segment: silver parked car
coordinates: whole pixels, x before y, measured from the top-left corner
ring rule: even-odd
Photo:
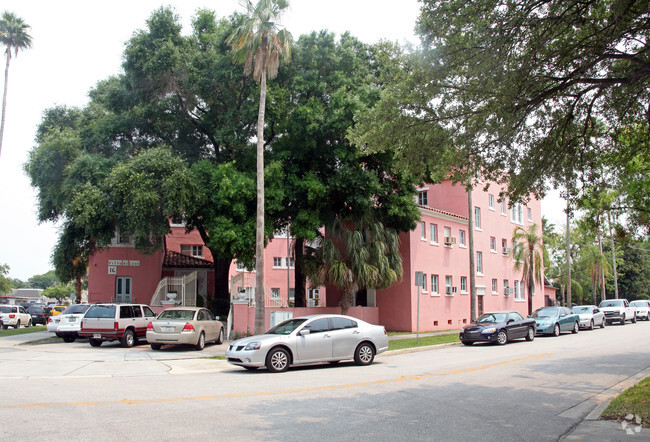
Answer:
[[[587,328],[593,330],[597,326],[603,329],[606,325],[605,315],[597,306],[593,305],[580,305],[572,308],[572,312],[579,315],[580,319],[579,324],[580,328]]]
[[[151,321],[147,326],[146,338],[153,350],[160,350],[162,345],[171,344],[176,345],[185,344],[194,346],[196,350],[203,350],[206,342],[214,342],[220,345],[224,340],[224,326],[208,309],[199,307],[174,307],[162,311],[155,320]]]
[[[265,366],[270,372],[282,372],[287,370],[289,366],[325,362],[336,363],[342,360],[353,359],[357,365],[368,365],[372,363],[376,354],[386,351],[388,347],[388,336],[383,326],[373,325],[353,317],[333,315],[314,315],[295,318],[285,321],[272,328],[264,334],[245,338],[232,342],[225,354],[229,363],[253,370]]]

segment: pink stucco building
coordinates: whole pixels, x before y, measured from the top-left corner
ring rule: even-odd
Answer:
[[[402,280],[390,288],[382,290],[364,290],[357,298],[350,313],[384,325],[390,330],[415,332],[418,327],[421,332],[456,329],[470,322],[469,232],[473,230],[475,249],[477,311],[500,310],[516,310],[526,316],[528,312],[527,290],[523,286],[521,270],[516,272],[511,254],[513,230],[517,227],[527,229],[535,223],[541,236],[541,203],[532,199],[527,205],[515,204],[511,207],[499,198],[500,187],[492,183],[487,191],[478,188],[472,192],[473,225],[469,226],[468,195],[463,187],[447,181],[441,184],[421,186],[418,190],[418,201],[421,217],[416,230],[400,235],[404,272]],[[125,238],[116,237],[110,247],[92,257],[89,274],[89,302],[125,301],[150,303],[161,278],[182,276],[194,271],[198,273],[197,293],[206,299],[213,295],[214,279],[212,257],[197,232],[186,233],[183,226],[172,225],[171,232],[165,239],[165,249],[150,255],[140,255]],[[292,310],[294,269],[290,248],[291,239],[281,232],[269,242],[265,252],[267,327],[272,323],[272,314],[298,314],[337,311],[341,293],[334,287],[308,287],[308,307]],[[254,313],[250,300],[254,298],[255,274],[233,263],[230,270],[230,287],[234,302],[234,331],[245,333],[253,329]],[[536,284],[533,309],[555,302],[554,289]],[[424,287],[415,286],[415,272],[424,273]]]

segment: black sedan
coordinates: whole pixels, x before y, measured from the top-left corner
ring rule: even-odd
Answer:
[[[530,318],[525,318],[519,313],[515,311],[497,311],[485,313],[470,324],[464,327],[460,332],[460,339],[463,344],[467,345],[471,345],[475,342],[485,342],[496,343],[500,345],[504,345],[511,340],[520,338],[524,338],[528,341],[532,341],[536,333],[536,323],[534,319]]]

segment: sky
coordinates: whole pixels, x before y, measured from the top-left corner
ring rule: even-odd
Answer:
[[[49,222],[38,224],[36,194],[23,170],[29,152],[34,146],[35,131],[45,110],[57,105],[83,107],[88,101],[88,93],[99,81],[120,73],[124,44],[137,30],[144,29],[152,12],[162,6],[172,6],[182,20],[184,33],[189,34],[191,20],[197,10],[203,8],[215,10],[218,17],[227,16],[236,11],[245,12],[237,0],[194,1],[114,0],[109,2],[61,0],[3,0],[0,10],[12,12],[31,26],[32,47],[11,60],[9,75],[5,130],[0,159],[0,264],[9,264],[9,277],[24,280],[52,269],[51,254],[59,233],[59,226]],[[281,23],[295,36],[324,29],[339,34],[348,31],[364,42],[373,43],[383,39],[405,43],[418,43],[413,30],[419,11],[418,0],[329,0],[323,3],[312,0],[293,0]],[[543,200],[543,213],[555,224],[562,224],[562,203],[556,198]],[[5,60],[3,52],[0,61],[4,67]]]

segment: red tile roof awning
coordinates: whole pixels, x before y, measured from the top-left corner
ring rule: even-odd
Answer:
[[[163,263],[163,267],[170,268],[213,268],[213,262],[203,259],[191,256],[185,255],[174,251],[166,250],[165,255]]]

